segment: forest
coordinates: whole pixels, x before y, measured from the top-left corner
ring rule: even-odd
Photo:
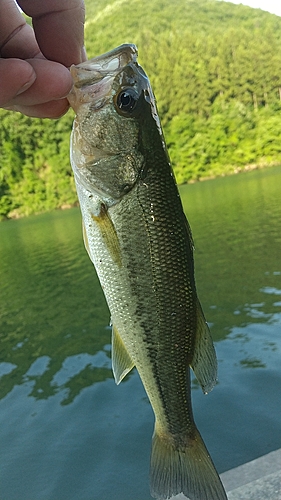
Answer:
[[[86,0],[85,42],[89,59],[124,42],[136,43],[139,51],[139,61],[149,76],[156,97],[159,112],[176,179],[179,184],[232,173],[251,168],[281,164],[281,18],[257,9],[216,0],[151,0],[145,4],[140,0]],[[74,183],[69,160],[69,139],[74,116],[71,110],[59,120],[36,119],[0,109],[0,220],[28,215],[58,208],[67,208],[77,203]]]

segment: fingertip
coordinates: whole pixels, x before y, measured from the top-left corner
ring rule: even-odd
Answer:
[[[26,91],[30,87],[32,86],[36,79],[36,74],[32,66],[26,61],[19,59],[13,58],[8,59],[0,59],[0,71],[1,75],[0,90],[0,106],[5,106],[17,96]]]
[[[30,77],[28,81],[22,85],[22,86],[17,92],[14,97],[15,97],[21,94],[27,90],[32,86],[36,79],[36,74],[32,67],[32,72]]]
[[[85,46],[83,46],[81,52],[81,62],[83,62],[87,61],[87,55]]]
[[[71,90],[73,83],[69,70],[64,66],[59,63],[42,59],[36,58],[28,60],[28,61],[33,68],[36,74],[36,80],[31,88],[29,88],[23,93],[14,98],[12,104],[19,106],[35,106],[41,104],[63,99],[68,95]]]
[[[31,106],[19,105],[14,105],[12,109],[21,113],[28,116],[35,118],[40,118],[57,119],[62,117],[68,110],[70,106],[67,99],[59,99],[61,100],[52,101],[45,103],[35,105]]]
[[[63,66],[61,68],[61,74],[60,76],[62,81],[61,82],[61,91],[59,96],[57,97],[60,98],[66,98],[69,94],[72,89],[73,85],[73,80],[70,73],[69,69]],[[64,92],[63,90],[64,88]]]

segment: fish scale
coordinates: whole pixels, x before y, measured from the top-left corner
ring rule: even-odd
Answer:
[[[216,382],[216,357],[210,334],[197,295],[194,277],[193,244],[190,228],[185,216],[170,164],[152,90],[145,72],[137,63],[137,51],[135,45],[125,44],[103,55],[71,68],[74,84],[69,100],[76,113],[71,142],[71,158],[84,227],[84,239],[89,255],[95,266],[110,310],[112,323],[112,361],[114,377],[118,385],[133,366],[137,368],[155,415],[155,428],[152,443],[151,466],[151,494],[155,499],[164,500],[181,493],[192,500],[225,500],[226,496],[218,475],[194,421],[191,404],[190,369],[191,366],[204,392],[210,391]]]

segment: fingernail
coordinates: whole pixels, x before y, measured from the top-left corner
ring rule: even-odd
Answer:
[[[85,46],[83,46],[81,52],[81,56],[82,62],[85,62],[87,59],[87,55]]]
[[[36,79],[36,75],[34,71],[31,77],[28,82],[25,83],[18,91],[15,96],[15,97],[23,93],[30,87],[31,87]]]

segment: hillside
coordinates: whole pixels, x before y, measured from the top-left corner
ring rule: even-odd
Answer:
[[[88,57],[92,57],[127,41],[138,44],[140,62],[148,73],[156,96],[160,115],[176,176],[179,183],[241,170],[248,165],[264,165],[281,162],[281,43],[281,18],[259,10],[216,0],[152,0],[144,4],[141,0],[86,0],[86,16],[85,37]],[[32,119],[0,109],[0,218],[19,216],[74,204],[76,197],[68,156],[69,138],[73,116],[71,112],[58,121]]]

